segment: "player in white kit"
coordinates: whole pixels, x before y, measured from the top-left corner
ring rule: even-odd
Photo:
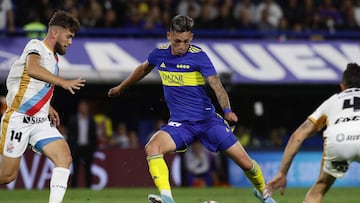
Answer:
[[[268,183],[267,188],[268,192],[272,194],[274,190],[280,188],[280,193],[284,195],[284,190],[286,186],[286,176],[293,159],[301,146],[304,140],[319,131],[324,127],[326,127],[323,133],[324,143],[323,159],[320,174],[318,179],[305,196],[304,203],[321,203],[325,195],[337,178],[342,178],[348,169],[350,163],[354,161],[360,162],[360,67],[354,63],[349,63],[343,73],[341,84],[341,92],[333,95],[322,103],[307,119],[292,135],[285,149],[280,168],[278,174]]]
[[[12,66],[8,75],[6,83],[8,92],[6,96],[7,108],[2,117],[1,123],[0,140],[0,152],[2,160],[0,166],[0,184],[6,184],[14,180],[18,175],[21,157],[29,145],[36,151],[44,155],[52,161],[55,166],[52,172],[50,183],[50,191],[49,202],[54,203],[62,202],[67,186],[68,179],[70,172],[69,170],[72,160],[69,148],[66,141],[56,128],[60,123],[60,119],[58,114],[52,107],[50,103],[53,94],[54,86],[57,85],[69,91],[74,95],[74,90],[77,90],[84,86],[85,80],[80,78],[72,80],[66,80],[58,76],[59,72],[58,61],[58,55],[64,55],[68,47],[72,44],[72,40],[80,25],[77,19],[63,11],[56,11],[49,22],[48,32],[43,41],[35,39],[29,41],[23,51],[21,56]]]

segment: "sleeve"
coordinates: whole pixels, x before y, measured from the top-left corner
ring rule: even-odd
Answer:
[[[196,55],[197,58],[195,60],[199,69],[199,70],[204,77],[206,78],[213,75],[216,75],[217,73],[213,64],[207,54],[203,51],[202,51],[197,54]]]
[[[309,115],[308,119],[314,123],[317,127],[318,131],[319,130],[326,125],[327,117],[327,110],[330,103],[332,97],[323,102],[311,115]]]
[[[154,65],[155,67],[156,63],[156,56],[155,58],[157,49],[155,49],[149,54],[147,59],[149,64],[152,65]]]
[[[42,50],[41,42],[38,40],[31,40],[26,46],[24,51],[25,53],[25,55],[34,54],[41,55],[41,48]]]

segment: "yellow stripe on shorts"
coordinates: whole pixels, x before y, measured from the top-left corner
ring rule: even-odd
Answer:
[[[0,137],[0,154],[3,155],[5,142],[6,138],[6,134],[8,127],[9,121],[11,116],[14,111],[12,109],[8,109],[4,114],[3,117],[4,117],[2,121],[2,125]]]

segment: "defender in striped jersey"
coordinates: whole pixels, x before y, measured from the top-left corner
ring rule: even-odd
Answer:
[[[349,63],[343,73],[342,80],[340,86],[342,91],[333,95],[322,103],[304,122],[292,135],[285,149],[281,165],[278,174],[268,183],[267,188],[271,195],[276,189],[280,188],[280,193],[283,194],[286,186],[286,176],[291,165],[293,159],[300,148],[304,140],[324,128],[323,135],[324,142],[322,164],[318,179],[305,196],[304,203],[321,203],[326,193],[331,187],[337,178],[343,177],[348,169],[351,162],[360,162],[360,65],[353,63]],[[346,197],[343,201],[346,202]]]
[[[164,154],[186,148],[198,139],[208,150],[214,152],[220,151],[224,152],[238,164],[244,171],[249,180],[254,184],[256,195],[262,202],[270,203],[275,202],[265,191],[265,182],[259,165],[253,160],[248,155],[242,146],[237,140],[232,131],[225,120],[215,112],[215,108],[210,99],[206,93],[205,84],[208,83],[215,93],[226,120],[232,122],[237,122],[238,118],[236,114],[232,111],[227,93],[223,87],[217,75],[215,68],[207,55],[200,47],[191,44],[193,37],[192,29],[194,24],[193,19],[187,16],[178,15],[173,18],[170,26],[170,30],[166,35],[171,44],[158,47],[150,53],[147,60],[138,66],[130,76],[117,86],[109,90],[108,95],[111,97],[120,95],[128,87],[141,79],[150,72],[153,68],[157,68],[161,78],[165,97],[170,114],[170,118],[168,123],[161,127],[159,131],[154,134],[145,147],[150,174],[156,186],[160,192],[160,195],[149,195],[148,199],[150,203],[174,203],[169,180],[169,172],[163,157]]]
[[[70,80],[66,80],[58,76],[59,72],[58,61],[58,54],[65,55],[67,48],[71,45],[73,37],[79,28],[79,21],[64,11],[56,11],[49,22],[48,32],[43,41],[35,39],[29,41],[19,59],[13,64],[8,75],[6,83],[8,92],[6,96],[7,109],[2,117],[1,123],[0,146],[0,153],[2,157],[2,161],[0,165],[0,184],[7,184],[16,178],[18,174],[21,157],[29,145],[37,152],[43,154],[53,162],[55,166],[52,172],[52,176],[50,182],[50,192],[49,203],[56,203],[62,202],[67,186],[68,178],[70,173],[69,169],[72,161],[70,151],[67,143],[56,127],[60,124],[60,119],[58,114],[52,107],[50,103],[53,94],[54,86],[58,85],[74,94],[74,90],[77,90],[84,86],[85,80],[81,79]]]

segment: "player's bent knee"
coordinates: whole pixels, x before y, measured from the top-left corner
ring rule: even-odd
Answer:
[[[156,145],[150,142],[146,144],[145,147],[145,152],[147,156],[149,156],[161,153],[159,151],[159,146]]]
[[[17,173],[16,172],[13,172],[9,173],[4,173],[6,174],[2,173],[0,176],[0,184],[7,184],[11,182],[16,179],[17,175]]]
[[[65,166],[70,166],[72,162],[72,158],[71,154],[68,154],[62,158],[61,162],[64,163]]]
[[[53,161],[55,165],[55,166],[60,167],[69,168],[72,162],[72,158],[71,154],[65,154],[67,155],[62,155],[56,156],[53,160]]]

